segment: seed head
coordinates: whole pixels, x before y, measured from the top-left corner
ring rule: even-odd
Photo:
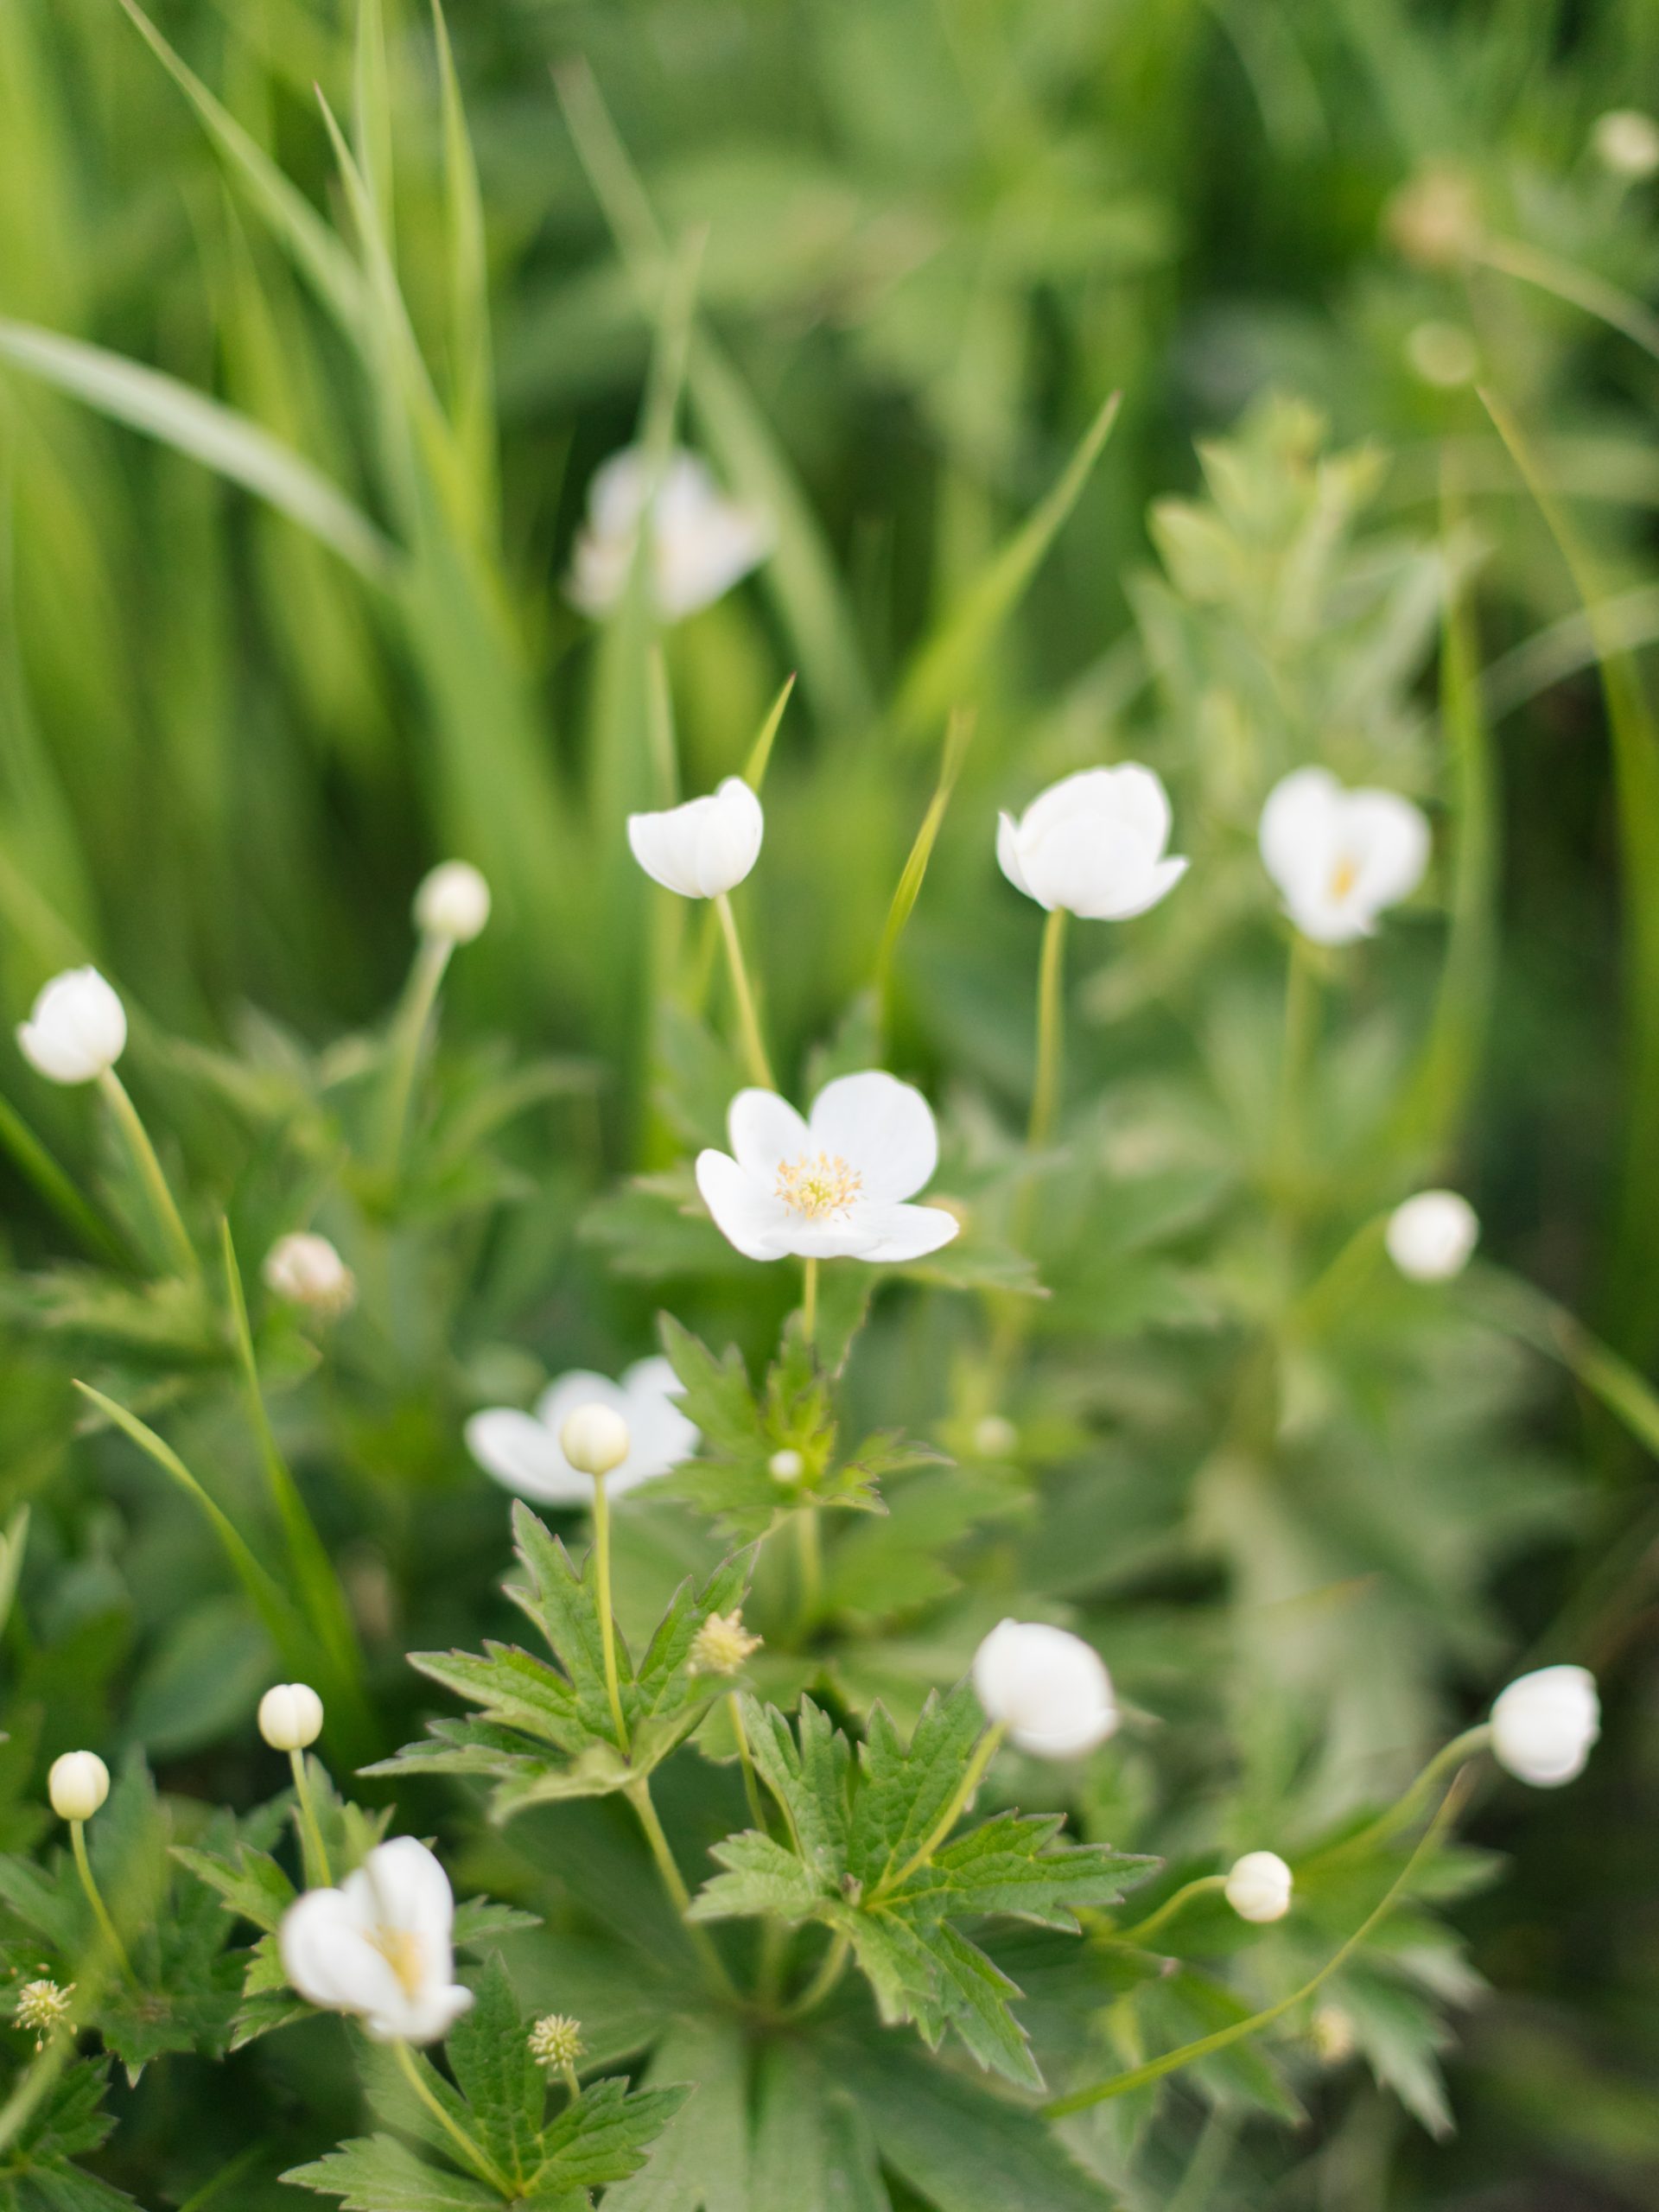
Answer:
[[[19,2027],[36,2034],[35,2050],[41,2050],[49,2037],[69,2018],[74,1983],[63,1987],[49,1978],[29,1981],[17,1992],[13,2019]]]
[[[729,1615],[712,1614],[703,1622],[692,1643],[687,1669],[691,1675],[711,1674],[730,1676],[737,1673],[764,1639],[744,1631],[741,1611],[734,1609]]]
[[[569,2016],[550,2014],[537,2020],[528,2033],[530,2052],[537,2063],[550,2073],[573,2064],[585,2050],[579,2020]]]

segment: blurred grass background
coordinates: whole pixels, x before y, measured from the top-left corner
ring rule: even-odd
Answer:
[[[424,11],[383,0],[389,82],[365,85],[353,10],[324,0],[188,0],[152,17],[210,100],[219,141],[115,0],[0,0],[0,314],[144,362],[266,426],[352,502],[320,537],[27,373],[0,373],[0,997],[14,1020],[51,969],[93,957],[161,1031],[213,1046],[264,1012],[314,1041],[372,1020],[403,977],[410,889],[431,860],[460,850],[489,872],[500,919],[455,974],[462,1029],[623,1069],[599,1110],[559,1108],[535,1165],[550,1196],[517,1261],[526,1281],[601,1171],[644,1155],[641,912],[615,831],[626,809],[658,798],[644,659],[591,636],[557,588],[589,475],[635,429],[675,344],[670,264],[696,273],[685,388],[690,432],[728,482],[779,517],[779,551],[758,582],[669,636],[665,649],[687,789],[737,768],[785,672],[800,679],[768,785],[768,863],[748,895],[774,1030],[791,1071],[866,980],[892,887],[936,776],[944,706],[971,690],[980,719],[895,986],[899,1065],[965,1071],[1016,1109],[1027,1077],[1030,932],[993,883],[990,812],[1122,741],[1161,689],[1180,798],[1217,788],[1198,731],[1242,653],[1219,615],[1180,698],[1155,664],[1151,501],[1198,486],[1195,448],[1274,391],[1309,403],[1339,449],[1371,441],[1385,458],[1355,598],[1411,537],[1468,576],[1497,793],[1501,950],[1462,1014],[1478,1065],[1458,1163],[1497,1249],[1645,1362],[1656,1345],[1656,872],[1640,706],[1611,746],[1596,645],[1561,552],[1474,387],[1489,385],[1585,546],[1604,652],[1659,639],[1653,328],[1588,311],[1659,295],[1655,185],[1613,177],[1590,149],[1599,115],[1659,94],[1659,15],[1647,1],[1119,0],[471,0],[449,23],[478,170],[475,230]],[[1522,1860],[1492,1916],[1486,1970],[1506,1988],[1453,2068],[1461,2136],[1432,2146],[1384,2099],[1272,2201],[1338,2206],[1638,2207],[1659,2184],[1659,2115],[1640,2067],[1659,2052],[1652,1856],[1659,1732],[1627,1723],[1582,1791],[1485,1833]],[[313,209],[350,219],[313,87],[350,124],[415,340],[284,203],[285,252],[248,186],[268,152]],[[995,550],[1058,480],[1109,392],[1123,393],[1114,435],[1010,623],[949,627]],[[1345,729],[1292,730],[1292,745],[1395,740],[1407,780],[1434,700],[1411,654],[1438,614],[1438,567]],[[27,1496],[51,1468],[57,1372],[13,1319],[12,1487]],[[1440,262],[1403,239],[1397,194],[1435,165],[1471,198],[1491,251]],[[143,1063],[158,1119],[207,1158],[234,1151],[212,1084],[162,1054]],[[1543,1544],[1504,1568],[1503,1603],[1535,1627],[1573,1599],[1584,1553]],[[1619,1576],[1607,1648],[1654,1694],[1652,1578]],[[1555,1402],[1539,1415],[1548,1444],[1615,1462],[1622,1447]],[[66,1154],[84,1143],[80,1102],[33,1091],[29,1111]],[[10,1237],[27,1262],[53,1235],[22,1182],[8,1181]],[[446,1448],[408,1427],[364,1440],[373,1465]],[[567,1283],[549,1331],[582,1356],[595,1332]],[[1119,1066],[1116,1030],[1078,1046],[1079,1083]]]

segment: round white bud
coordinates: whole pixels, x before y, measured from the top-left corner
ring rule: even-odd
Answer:
[[[1075,1758],[1094,1748],[1114,1733],[1120,1721],[1108,1669],[1091,1647],[1071,1632],[1046,1624],[1023,1624],[1007,1618],[981,1642],[971,1669],[974,1688],[988,1718],[1005,1726],[1014,1745],[1036,1756],[1058,1759]]]
[[[1441,389],[1452,389],[1472,383],[1479,370],[1479,355],[1472,335],[1461,326],[1444,321],[1428,320],[1414,325],[1406,338],[1404,349],[1408,366],[1421,381]]]
[[[1607,111],[1599,118],[1592,129],[1592,143],[1597,158],[1611,174],[1630,181],[1642,181],[1659,172],[1659,123],[1643,111],[1627,108]]]
[[[560,1446],[569,1465],[580,1473],[600,1478],[621,1464],[628,1456],[631,1442],[629,1427],[620,1414],[603,1403],[592,1402],[579,1407],[564,1421],[559,1434]]]
[[[1006,1416],[995,1413],[983,1415],[976,1424],[973,1434],[974,1448],[981,1455],[988,1459],[1007,1459],[1018,1449],[1019,1437],[1015,1427]]]
[[[37,1072],[59,1084],[71,1086],[93,1080],[111,1069],[120,1057],[127,1041],[127,1022],[122,1002],[114,989],[94,968],[88,966],[60,974],[43,986],[34,1002],[29,1020],[18,1027],[17,1040],[23,1055]]]
[[[774,1480],[782,1484],[789,1485],[799,1482],[804,1473],[805,1465],[802,1453],[796,1449],[785,1447],[772,1453],[768,1461],[768,1472]]]
[[[48,1797],[54,1814],[68,1822],[88,1821],[106,1801],[110,1787],[109,1770],[101,1758],[87,1750],[64,1753],[54,1762],[48,1777]]]
[[[1451,1280],[1462,1272],[1473,1253],[1479,1234],[1478,1217],[1465,1198],[1452,1191],[1433,1190],[1421,1192],[1403,1202],[1390,1216],[1385,1235],[1386,1250],[1402,1274],[1418,1282],[1438,1282]]]
[[[262,1696],[257,1710],[257,1725],[263,1738],[272,1749],[283,1752],[293,1752],[307,1749],[321,1733],[325,1712],[318,1693],[304,1683],[275,1685]]]
[[[329,1239],[314,1232],[298,1230],[280,1237],[266,1255],[261,1269],[263,1280],[274,1294],[289,1303],[311,1311],[327,1319],[339,1317],[354,1303],[357,1293],[356,1278]]]
[[[1224,1886],[1226,1901],[1241,1918],[1257,1924],[1275,1922],[1289,1912],[1293,1889],[1292,1870],[1276,1853],[1259,1850],[1242,1856],[1230,1870]]]
[[[423,880],[416,892],[412,912],[418,929],[425,935],[458,944],[470,943],[482,932],[491,912],[491,892],[486,880],[476,868],[466,861],[450,861],[435,866]]]
[[[1557,1787],[1573,1779],[1582,1771],[1600,1729],[1599,1705],[1594,1676],[1583,1667],[1562,1663],[1530,1673],[1509,1684],[1494,1703],[1491,1717],[1492,1751],[1500,1765],[1517,1778],[1536,1788]]]

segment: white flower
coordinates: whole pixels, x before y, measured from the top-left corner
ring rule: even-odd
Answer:
[[[34,1001],[30,1019],[17,1028],[17,1039],[23,1055],[39,1073],[60,1084],[77,1084],[95,1079],[113,1066],[126,1046],[127,1025],[123,1004],[113,988],[94,968],[89,966],[61,973],[44,985]]]
[[[1240,1917],[1253,1923],[1273,1923],[1285,1916],[1290,1908],[1294,1880],[1289,1866],[1277,1854],[1265,1850],[1246,1853],[1235,1862],[1226,1878],[1223,1891],[1229,1904]]]
[[[1632,181],[1641,181],[1659,172],[1659,125],[1650,115],[1634,108],[1606,111],[1598,118],[1592,129],[1592,142],[1597,157],[1610,173]]]
[[[904,1203],[926,1185],[938,1164],[938,1137],[932,1112],[918,1090],[883,1071],[869,1071],[838,1077],[821,1090],[806,1119],[773,1091],[748,1088],[734,1097],[728,1115],[732,1155],[707,1148],[697,1158],[696,1179],[716,1225],[739,1251],[753,1259],[850,1256],[873,1262],[906,1262],[937,1250],[957,1234],[959,1224],[942,1208]]]
[[[372,2040],[426,2044],[442,2037],[474,2001],[472,1992],[454,1982],[451,1937],[454,1904],[448,1879],[433,1853],[414,1838],[400,1837],[371,1849],[361,1867],[337,1888],[310,1891],[290,1905],[279,1927],[278,1942],[283,1969],[295,1990],[314,2005],[359,2016]]]
[[[262,1696],[257,1710],[257,1725],[262,1737],[271,1748],[286,1753],[308,1748],[320,1736],[325,1718],[322,1703],[315,1690],[302,1682],[275,1685]]]
[[[110,1787],[109,1770],[101,1758],[89,1751],[75,1751],[60,1755],[52,1764],[48,1777],[48,1798],[54,1814],[66,1821],[84,1821],[91,1818],[106,1801]]]
[[[682,449],[669,455],[652,506],[651,583],[656,611],[664,620],[676,622],[721,597],[765,558],[771,549],[772,533],[764,516],[723,497],[702,460]],[[651,464],[644,448],[632,446],[613,455],[598,469],[589,487],[588,520],[576,542],[567,595],[580,610],[596,620],[611,611],[625,591],[650,486]]]
[[[1000,814],[996,855],[1003,873],[1016,887],[1050,911],[1060,908],[1089,918],[1122,919],[1145,912],[1165,897],[1189,866],[1185,858],[1165,856],[1173,817],[1161,779],[1143,766],[1126,764],[1076,772],[1045,790],[1018,820],[1006,812]]]
[[[1109,1672],[1095,1650],[1076,1636],[1052,1625],[1017,1622],[1007,1618],[979,1644],[972,1666],[973,1687],[988,1718],[1005,1726],[1014,1745],[1036,1756],[1062,1760],[1080,1757],[1112,1736],[1120,1722]]]
[[[421,881],[412,906],[416,927],[425,935],[458,944],[470,943],[479,936],[487,924],[491,910],[491,892],[486,880],[474,866],[463,861],[449,861],[435,866]]]
[[[1558,1664],[1525,1675],[1508,1686],[1495,1700],[1491,1717],[1492,1751],[1499,1764],[1517,1778],[1535,1787],[1557,1787],[1575,1778],[1583,1770],[1601,1728],[1595,1676],[1580,1665]]]
[[[266,1255],[260,1273],[271,1293],[290,1304],[313,1311],[327,1319],[336,1318],[351,1307],[356,1298],[356,1279],[331,1242],[319,1234],[301,1231],[289,1233],[278,1239]]]
[[[1415,1281],[1432,1282],[1448,1281],[1463,1272],[1479,1238],[1479,1222],[1474,1210],[1459,1193],[1445,1190],[1432,1190],[1415,1194],[1398,1206],[1389,1217],[1385,1234],[1386,1250],[1401,1273]]]
[[[684,897],[709,899],[730,891],[747,877],[760,853],[765,822],[759,797],[741,778],[728,777],[713,793],[667,810],[629,815],[626,825],[630,845],[638,863],[654,880]]]
[[[1307,767],[1287,775],[1270,792],[1261,817],[1258,844],[1266,869],[1283,895],[1286,911],[1302,934],[1321,944],[1344,944],[1374,932],[1381,912],[1408,896],[1422,878],[1431,849],[1428,823],[1419,807],[1397,794],[1379,790],[1348,789],[1323,767]]]
[[[468,1419],[465,1432],[467,1446],[479,1464],[506,1488],[550,1503],[590,1505],[594,1497],[592,1478],[573,1466],[560,1440],[570,1416],[588,1407],[601,1407],[626,1423],[627,1455],[609,1470],[607,1489],[612,1498],[668,1471],[696,1452],[699,1433],[677,1405],[681,1386],[668,1360],[658,1356],[631,1365],[617,1382],[589,1371],[572,1371],[557,1379],[541,1397],[532,1414],[506,1408],[481,1411]]]

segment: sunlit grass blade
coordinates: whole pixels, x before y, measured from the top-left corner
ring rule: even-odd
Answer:
[[[1489,237],[1477,249],[1477,258],[1487,266],[1544,289],[1603,321],[1659,360],[1659,319],[1639,301],[1588,270],[1519,240]]]
[[[395,567],[394,548],[369,519],[311,463],[246,417],[166,375],[82,341],[10,321],[0,321],[0,358],[88,404],[101,413],[171,447],[265,500],[318,538],[371,582],[386,583]]]
[[[1115,392],[1104,402],[1057,482],[918,646],[892,711],[892,726],[898,735],[912,738],[923,735],[971,691],[987,658],[1080,495],[1116,419],[1122,395]]]
[[[389,256],[395,266],[396,247],[392,103],[381,0],[357,0],[353,73],[353,136],[359,163]]]
[[[130,1268],[133,1258],[82,1195],[77,1185],[9,1101],[0,1097],[0,1141],[21,1173],[89,1250],[118,1268]]]
[[[475,158],[458,84],[442,0],[431,0],[437,49],[443,123],[446,213],[449,266],[450,408],[456,435],[470,474],[492,519],[497,510],[497,430],[486,225]]]
[[[1659,1460],[1659,1395],[1638,1371],[1556,1301],[1519,1276],[1486,1266],[1472,1277],[1465,1293],[1474,1312],[1566,1367],[1650,1455]]]
[[[1659,586],[1642,585],[1604,599],[1589,612],[1576,612],[1548,625],[1488,664],[1483,675],[1482,693],[1487,715],[1496,721],[1597,662],[1604,644],[1623,652],[1633,652],[1659,643]]]
[[[951,715],[943,750],[938,781],[906,862],[890,906],[877,955],[874,980],[880,1020],[885,1033],[893,954],[918,897],[937,838],[974,733],[976,718],[971,710],[958,709]]]

